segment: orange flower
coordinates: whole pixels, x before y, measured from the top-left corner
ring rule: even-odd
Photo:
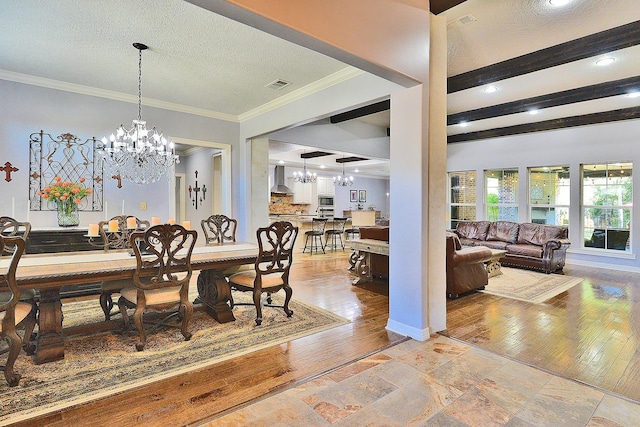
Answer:
[[[44,194],[41,196],[45,199],[48,199],[49,198],[49,194]]]
[[[64,201],[68,198],[65,196],[61,196],[60,199],[62,201]]]
[[[79,187],[75,187],[70,191],[74,194],[76,194],[80,192],[80,188]]]
[[[79,204],[81,201],[82,200],[77,198],[73,200],[75,201],[74,202],[77,204]]]
[[[88,188],[87,190],[86,188],[86,193],[89,194],[93,193],[92,192],[92,189]]]
[[[79,181],[82,183],[84,183],[86,179],[83,177],[81,177]]]
[[[56,197],[61,197],[61,196],[60,192],[55,192],[53,195]]]

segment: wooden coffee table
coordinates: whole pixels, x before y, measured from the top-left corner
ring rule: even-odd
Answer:
[[[490,248],[492,254],[490,259],[485,262],[486,266],[486,269],[488,273],[488,277],[491,278],[503,274],[501,270],[501,266],[500,259],[506,255],[506,250],[499,250]]]

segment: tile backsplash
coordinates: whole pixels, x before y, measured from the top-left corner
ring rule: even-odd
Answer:
[[[270,198],[269,210],[269,214],[308,214],[309,205],[305,204],[296,204],[292,203],[293,195],[271,195]]]

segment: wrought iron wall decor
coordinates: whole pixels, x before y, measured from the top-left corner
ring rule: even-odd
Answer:
[[[0,166],[0,171],[4,171],[5,173],[5,180],[6,182],[10,182],[12,180],[11,175],[12,172],[15,172],[19,170],[18,168],[12,166],[11,162],[7,162],[3,165],[5,166]]]
[[[64,133],[55,138],[41,130],[30,135],[29,145],[30,149],[29,169],[29,193],[30,207],[31,211],[56,210],[55,204],[48,203],[38,195],[38,192],[53,182],[56,176],[60,176],[63,181],[78,183],[81,178],[85,178],[85,185],[92,189],[92,193],[82,200],[78,206],[78,210],[91,211],[103,211],[103,190],[104,184],[102,168],[96,166],[97,164],[96,150],[101,142],[92,137],[81,143],[79,137],[69,133]]]
[[[188,188],[189,196],[191,200],[193,205],[196,210],[198,209],[198,204],[202,205],[202,203],[206,198],[206,185],[203,184],[201,188],[200,186],[199,188],[197,179],[198,175],[198,171],[196,169],[195,174],[196,179],[195,181],[195,185],[193,188],[190,184]],[[202,198],[198,195],[202,191]]]

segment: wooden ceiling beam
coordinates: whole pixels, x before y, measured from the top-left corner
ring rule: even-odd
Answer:
[[[640,44],[640,20],[631,23],[560,44],[464,73],[449,77],[447,81],[447,92],[452,93],[529,73],[602,54],[611,52]]]

